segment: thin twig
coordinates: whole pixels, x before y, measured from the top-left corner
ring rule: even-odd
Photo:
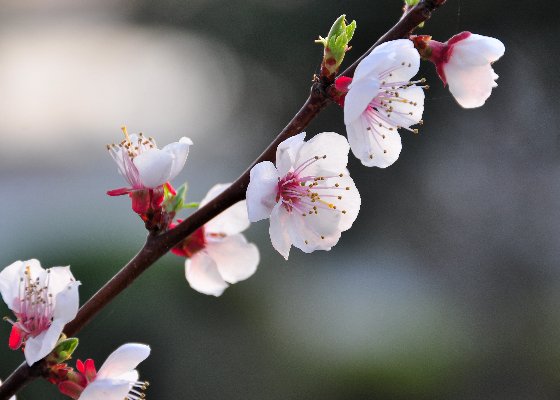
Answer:
[[[256,164],[263,161],[275,162],[276,150],[278,144],[290,137],[302,132],[315,117],[331,102],[326,93],[327,88],[317,81],[311,88],[311,94],[304,105],[292,120],[253,164],[227,189],[214,199],[198,210],[172,230],[158,236],[149,236],[144,246],[136,256],[90,299],[81,307],[75,319],[65,326],[64,333],[69,337],[75,336],[84,326],[146,270],[178,243],[216,216],[239,201],[244,199],[249,180],[250,169]],[[361,57],[340,75],[352,77],[358,63],[376,47],[387,41],[408,37],[419,24],[429,19],[433,11],[443,4],[447,0],[422,0],[413,8],[390,30],[383,36]],[[0,400],[7,400],[29,383],[42,375],[37,366],[29,367],[24,361],[0,387]]]

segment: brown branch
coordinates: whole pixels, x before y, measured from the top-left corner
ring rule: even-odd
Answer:
[[[158,236],[149,235],[144,246],[136,256],[89,300],[81,307],[75,319],[65,326],[64,333],[69,337],[75,336],[84,326],[125,289],[133,283],[137,278],[175,245],[216,216],[239,201],[244,200],[249,180],[250,169],[256,164],[263,161],[275,162],[276,150],[278,144],[290,137],[302,132],[308,125],[330,102],[325,85],[317,82],[311,87],[311,93],[305,104],[279,135],[250,167],[227,189],[214,199],[194,213],[175,228]],[[432,12],[447,0],[425,0],[420,2],[412,9],[389,31],[383,36],[361,57],[340,75],[352,77],[357,64],[376,47],[387,41],[408,37],[415,27],[430,18]],[[0,387],[0,400],[7,400],[28,384],[42,375],[37,366],[30,367],[24,362]]]

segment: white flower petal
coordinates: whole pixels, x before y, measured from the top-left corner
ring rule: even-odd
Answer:
[[[229,285],[224,281],[219,272],[216,264],[212,258],[208,254],[202,251],[195,254],[191,259],[187,259],[185,264],[186,274],[186,278],[192,288],[204,294],[213,295],[217,297],[220,296]]]
[[[144,344],[132,343],[128,343],[121,346],[110,355],[99,370],[96,379],[100,379],[115,378],[120,376],[135,369],[137,365],[148,357],[150,353],[150,347]]]
[[[28,338],[25,343],[24,355],[29,366],[40,360],[51,353],[59,339],[66,322],[60,320],[56,320],[51,323],[48,330],[44,331],[34,338]]]
[[[380,88],[380,82],[378,78],[374,76],[362,79],[359,84],[353,85],[348,93],[346,94],[344,106],[344,121],[347,126],[359,119],[374,98],[374,97],[378,95]]]
[[[126,398],[131,388],[131,384],[127,381],[108,379],[97,379],[86,386],[86,387],[80,396],[78,400],[122,400]]]
[[[300,147],[294,165],[298,166],[317,156],[320,159],[304,169],[301,175],[305,176],[318,175],[316,172],[322,169],[333,171],[345,170],[348,162],[348,155],[350,148],[347,140],[342,136],[333,132],[324,132],[317,135],[301,146]],[[322,159],[323,155],[327,157]]]
[[[286,227],[286,222],[289,217],[289,214],[285,208],[280,202],[273,209],[270,215],[270,223],[269,232],[273,246],[287,261],[292,241]]]
[[[30,260],[25,262],[17,261],[6,267],[0,272],[0,292],[4,301],[10,309],[16,312],[20,312],[19,291],[21,286],[20,283],[20,279],[24,277],[25,267],[31,261],[37,261],[35,260]]]
[[[212,233],[222,233],[227,235],[231,235],[239,233],[245,230],[250,226],[250,222],[248,218],[247,206],[245,201],[241,201],[232,206],[220,214],[204,225],[205,231]],[[218,184],[211,188],[210,190],[201,202],[199,207],[202,207],[221,193],[232,184],[230,183],[223,184]]]
[[[340,184],[338,188],[328,189],[321,191],[321,199],[336,206],[336,211],[345,211],[345,213],[340,213],[340,220],[337,229],[341,231],[346,231],[351,227],[358,215],[361,203],[361,198],[353,180],[350,176],[347,172],[341,177],[326,179],[321,186],[330,187]],[[336,174],[329,171],[318,171],[320,176],[331,176]],[[322,212],[335,212],[332,210],[320,210],[318,215]]]
[[[208,240],[206,248],[207,253],[214,261],[222,278],[227,282],[232,284],[248,278],[253,275],[257,268],[260,258],[258,249],[256,245],[247,242],[246,238],[241,234],[237,234],[217,240]]]
[[[420,61],[420,57],[418,53],[415,49],[412,41],[407,39],[399,39],[384,43],[374,49],[365,59],[361,61],[355,71],[353,81],[350,88],[360,84],[362,79],[374,76],[378,76],[391,70],[393,75],[387,79],[387,82],[407,81],[418,72]],[[406,68],[400,68],[404,61]],[[411,64],[410,68],[407,64]]]
[[[67,284],[67,286],[60,292],[56,295],[55,310],[54,308],[53,320],[61,320],[65,324],[73,320],[77,313],[79,306],[79,299],[78,288],[82,283],[79,281],[74,281]]]
[[[390,114],[390,119],[392,123],[392,127],[396,129],[397,126],[408,127],[418,123],[422,118],[424,107],[424,90],[420,87],[414,85],[405,89],[399,90],[399,97],[408,102],[401,102],[393,101],[392,105],[393,110]],[[388,125],[385,121],[383,125]],[[382,115],[386,115],[383,111]]]
[[[172,180],[173,178],[177,176],[182,169],[186,161],[189,151],[189,147],[193,144],[192,140],[186,137],[182,137],[178,142],[172,143],[165,146],[162,150],[170,153],[174,155],[173,164],[168,181]]]
[[[137,370],[131,370],[133,371],[129,371],[115,378],[115,379],[132,382],[137,382],[139,379],[139,374]]]
[[[497,86],[495,80],[497,77],[490,63],[501,57],[505,51],[504,44],[497,39],[473,34],[464,39],[459,41],[453,45],[448,62],[443,64],[443,69],[450,91],[460,105],[466,108],[473,108],[482,106],[490,95],[493,87]]]
[[[47,270],[45,274],[45,279],[49,282],[40,282],[43,284],[48,284],[48,293],[52,295],[55,300],[57,295],[62,292],[66,289],[69,283],[75,281],[74,277],[70,270],[69,266],[64,267],[54,267]]]
[[[457,47],[466,49],[483,54],[487,61],[492,62],[498,60],[505,52],[505,46],[499,39],[476,34],[471,34],[470,36],[463,40],[456,43],[453,50],[455,53]]]
[[[381,128],[375,125],[369,126],[365,118],[362,118],[347,126],[348,141],[355,156],[360,159],[363,165],[385,168],[393,164],[398,158],[402,148],[401,139],[399,134],[396,129],[391,131],[386,128]],[[366,129],[370,126],[370,130]]]
[[[169,181],[173,167],[174,159],[175,156],[169,152],[157,149],[150,149],[134,158],[133,162],[139,173],[141,182],[145,187],[151,189],[164,184]]]
[[[266,161],[257,164],[250,170],[250,182],[247,189],[246,196],[246,202],[249,221],[254,222],[264,219],[269,218],[273,208],[277,204],[276,199],[279,175],[277,170],[271,162]]]
[[[289,138],[280,143],[277,148],[276,157],[276,167],[280,176],[284,176],[289,171],[293,164],[295,159],[295,156],[300,147],[304,142],[304,140],[306,135],[307,134],[304,132]]]

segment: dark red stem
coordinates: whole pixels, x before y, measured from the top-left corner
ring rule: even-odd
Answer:
[[[327,93],[328,87],[317,81],[311,88],[311,93],[305,104],[280,134],[248,169],[227,189],[214,199],[194,213],[175,228],[158,236],[149,235],[144,246],[136,256],[90,299],[81,307],[75,319],[66,325],[64,332],[68,337],[73,337],[93,318],[137,278],[175,245],[213,218],[239,201],[244,200],[249,180],[250,169],[256,164],[263,161],[275,162],[276,149],[279,143],[290,137],[302,132],[308,125],[331,101]],[[364,55],[343,72],[341,76],[352,77],[357,64],[380,44],[392,40],[408,37],[419,24],[430,18],[432,12],[447,0],[425,0],[420,2],[413,8],[390,30],[375,43]],[[30,382],[41,376],[42,372],[38,367],[39,363],[30,368],[24,361],[0,387],[0,400],[7,400]]]

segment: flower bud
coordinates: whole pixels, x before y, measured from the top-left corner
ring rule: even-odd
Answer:
[[[356,20],[347,26],[345,20],[345,15],[341,15],[335,22],[331,28],[327,38],[323,38],[320,36],[316,43],[321,43],[325,46],[323,62],[321,68],[321,81],[328,83],[332,83],[343,59],[345,52],[350,49],[347,45],[352,37],[356,27]]]
[[[76,338],[72,338],[66,339],[64,333],[62,337],[59,341],[54,349],[45,359],[46,362],[49,367],[57,365],[62,363],[70,358],[78,345],[79,340]]]

